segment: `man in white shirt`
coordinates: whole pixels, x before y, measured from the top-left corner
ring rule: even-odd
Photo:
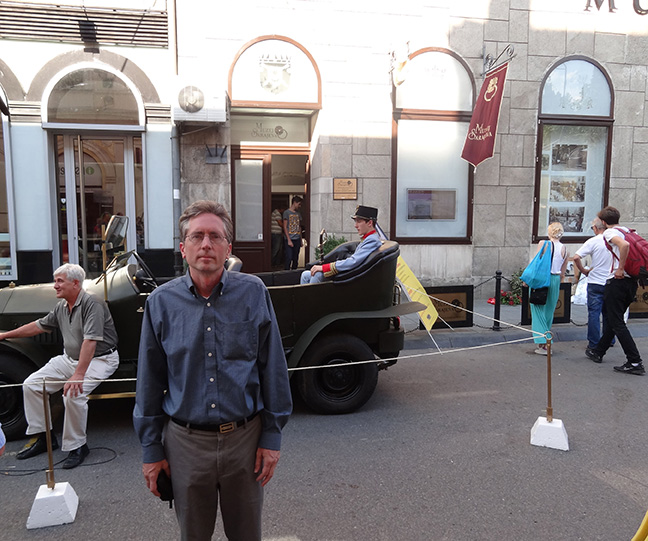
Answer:
[[[613,367],[615,371],[635,375],[644,375],[645,371],[640,354],[627,326],[623,315],[635,298],[638,285],[637,279],[629,276],[624,270],[625,263],[629,252],[629,244],[626,240],[623,232],[628,230],[622,227],[618,228],[620,213],[616,208],[607,206],[598,213],[598,217],[606,227],[603,235],[604,239],[613,251],[613,277],[607,281],[604,291],[604,309],[608,323],[604,328],[602,337],[595,348],[586,350],[586,356],[595,362],[600,363],[611,344],[615,335],[623,349],[627,359],[625,364]]]
[[[577,267],[587,278],[587,302],[588,314],[587,349],[592,351],[597,345],[601,336],[601,324],[600,320],[603,307],[604,290],[607,280],[612,278],[612,255],[605,243],[603,232],[607,229],[597,217],[592,223],[592,228],[595,236],[587,240],[574,256],[574,263]],[[583,266],[582,259],[588,256],[592,259],[589,268]],[[607,317],[603,312],[603,328],[607,327]]]

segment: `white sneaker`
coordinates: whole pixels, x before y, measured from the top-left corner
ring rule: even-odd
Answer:
[[[539,347],[533,352],[540,355],[547,355],[547,351],[545,348]]]

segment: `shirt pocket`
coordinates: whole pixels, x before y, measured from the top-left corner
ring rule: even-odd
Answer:
[[[245,322],[226,323],[222,324],[219,329],[222,348],[223,359],[227,361],[256,361],[258,346],[258,329],[252,321],[243,321]]]

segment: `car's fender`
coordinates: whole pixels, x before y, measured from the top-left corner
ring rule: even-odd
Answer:
[[[10,352],[17,353],[32,363],[35,371],[45,365],[51,357],[51,354],[42,347],[39,344],[28,338],[13,338],[0,341],[0,352]]]
[[[424,305],[418,302],[404,302],[406,303],[397,304],[381,310],[365,311],[340,312],[328,314],[315,322],[305,331],[287,356],[287,363],[289,368],[294,368],[298,366],[301,359],[310,344],[319,336],[321,332],[333,322],[346,319],[378,319],[396,317],[421,311],[425,309]]]

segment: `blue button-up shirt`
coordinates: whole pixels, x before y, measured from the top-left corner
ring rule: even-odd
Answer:
[[[244,419],[257,412],[261,414],[263,430],[258,447],[273,450],[280,450],[281,431],[293,409],[286,362],[274,311],[269,294],[264,284],[255,276],[223,270],[222,279],[207,300],[199,295],[188,273],[157,288],[148,298],[145,310],[140,341],[134,424],[142,445],[144,463],[156,462],[165,458],[161,440],[163,428],[169,416],[191,423],[202,424],[220,424]]]

